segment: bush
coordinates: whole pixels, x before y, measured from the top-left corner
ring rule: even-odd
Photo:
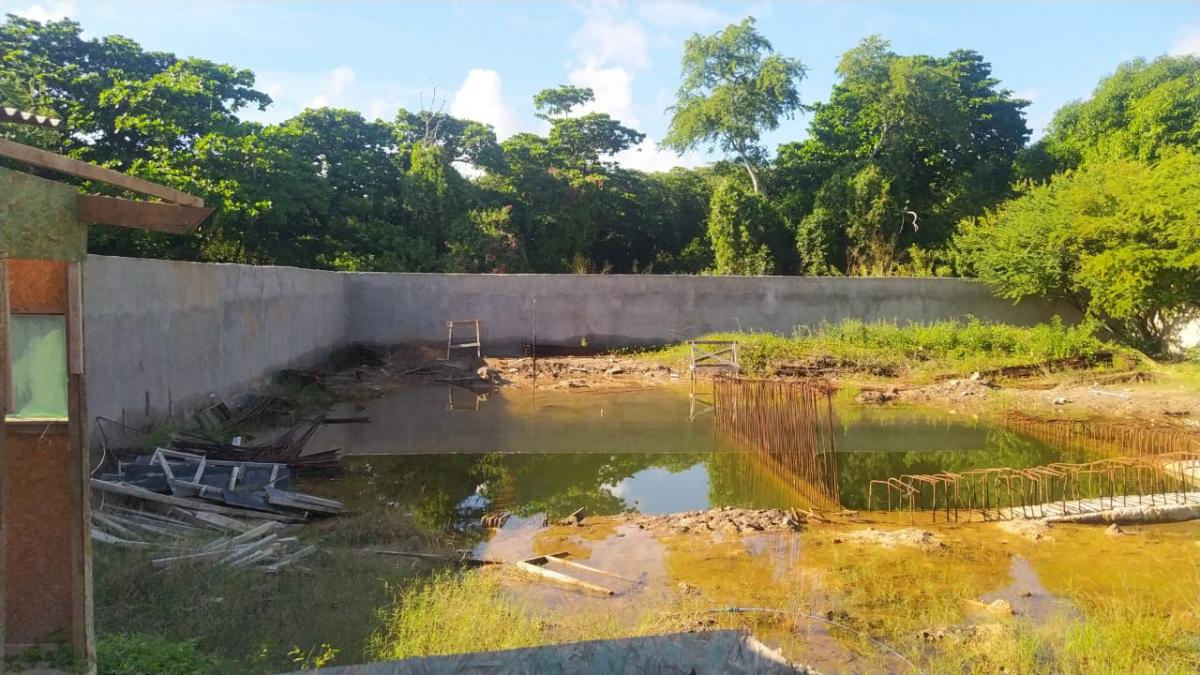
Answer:
[[[974,273],[1005,297],[1017,300],[1032,296],[1066,298],[1131,345],[1156,353],[1166,350],[1178,325],[1200,314],[1200,155],[1180,150],[1172,152],[1154,166],[1130,160],[1117,160],[1058,175],[1048,184],[1029,189],[1025,195],[974,221],[964,223],[956,240],[961,270]]]
[[[165,675],[201,675],[226,672],[219,660],[201,653],[193,642],[175,642],[162,637],[144,634],[116,634],[101,637],[97,647],[97,666],[99,675],[145,675],[151,673]]]

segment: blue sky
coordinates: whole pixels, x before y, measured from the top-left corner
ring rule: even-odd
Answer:
[[[809,69],[800,91],[805,102],[824,100],[834,82],[837,58],[864,36],[877,32],[891,41],[896,52],[941,55],[955,48],[972,48],[984,55],[1005,87],[1034,102],[1026,112],[1037,134],[1061,104],[1084,96],[1121,61],[1170,53],[1200,53],[1200,0],[1092,1],[877,1],[863,2],[752,0],[745,2],[580,0],[575,2],[490,2],[465,0],[441,2],[263,2],[95,0],[0,0],[0,9],[41,19],[68,16],[80,21],[88,35],[123,34],[150,49],[202,57],[253,69],[259,85],[277,101],[267,112],[248,116],[267,121],[283,120],[307,106],[324,104],[357,109],[371,117],[392,117],[398,107],[429,107],[435,94],[451,113],[492,123],[501,137],[523,130],[544,131],[532,114],[531,97],[540,89],[565,82],[594,87],[597,106],[649,135],[643,147],[620,158],[627,165],[649,169],[701,163],[706,157],[697,153],[682,157],[658,150],[653,143],[668,128],[668,108],[678,83],[683,40],[694,32],[709,33],[751,14],[779,52],[801,59]],[[770,145],[804,137],[808,119],[802,114],[767,137]]]

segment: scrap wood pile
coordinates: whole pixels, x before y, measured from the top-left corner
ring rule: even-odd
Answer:
[[[107,495],[115,495],[130,501],[175,507],[227,516],[286,522],[304,522],[311,516],[337,515],[343,512],[344,505],[336,500],[321,498],[289,490],[291,473],[286,464],[214,460],[205,456],[158,448],[153,454],[140,456],[131,462],[119,462],[115,471],[91,480],[94,489]]]
[[[306,452],[307,445],[320,426],[327,425],[370,422],[368,417],[329,417],[324,415],[302,420],[267,440],[250,442],[233,433],[235,429],[264,424],[292,410],[291,404],[284,399],[271,396],[249,396],[239,406],[232,408],[222,401],[198,411],[195,416],[199,429],[173,434],[169,443],[172,449],[204,456],[214,460],[285,463],[289,468],[307,473],[330,474],[340,472],[341,448],[313,452]],[[105,417],[97,417],[97,427],[106,457],[127,459],[138,454],[148,438],[147,432]]]
[[[157,568],[164,569],[183,564],[209,563],[227,565],[233,568],[253,568],[272,573],[291,566],[317,552],[316,546],[303,544],[298,537],[288,533],[285,523],[270,520],[256,524],[204,511],[195,511],[173,506],[161,510],[129,508],[107,503],[92,512],[91,538],[96,542],[129,548],[152,549],[159,555],[150,561]]]
[[[132,548],[155,549],[163,554],[152,561],[156,567],[170,567],[182,563],[214,562],[238,568],[252,566],[273,573],[316,552],[316,546],[304,546],[296,536],[287,536],[288,524],[303,523],[313,516],[340,514],[345,510],[341,502],[290,491],[290,471],[285,464],[212,460],[207,457],[159,448],[152,454],[118,464],[116,471],[91,480],[97,495],[92,513],[92,539],[101,543]]]

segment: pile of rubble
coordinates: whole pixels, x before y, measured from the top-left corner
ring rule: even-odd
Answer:
[[[627,522],[642,529],[680,533],[712,531],[734,533],[748,533],[770,531],[788,531],[801,530],[810,517],[794,509],[744,509],[729,507],[723,507],[718,509],[658,515],[628,514]]]

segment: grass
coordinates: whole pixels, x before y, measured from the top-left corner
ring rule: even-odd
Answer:
[[[932,673],[1195,673],[1200,666],[1200,587],[1194,528],[1160,525],[1143,533],[1114,539],[1097,528],[1055,528],[1053,541],[1034,543],[1002,536],[993,529],[983,526],[940,531],[950,544],[948,549],[926,552],[832,543],[828,536],[816,538],[808,548],[805,564],[822,573],[847,624],[869,633],[905,653]],[[1008,583],[1008,553],[1026,555],[1049,591],[1068,600],[1075,614],[1063,614],[1039,623],[1019,617],[991,620],[990,629],[959,641],[937,643],[935,650],[917,638],[917,632],[928,628],[972,625],[972,601]],[[860,640],[855,648],[868,649]]]
[[[909,377],[924,380],[938,375],[963,374],[1010,366],[1035,365],[1058,359],[1082,357],[1089,358],[1108,352],[1136,361],[1144,357],[1128,349],[1097,338],[1089,325],[1067,326],[1056,317],[1052,322],[1029,327],[983,322],[976,319],[904,325],[847,320],[837,324],[826,324],[815,330],[799,329],[790,337],[769,333],[718,333],[702,336],[706,340],[736,340],[739,344],[739,359],[744,371],[756,375],[771,374],[778,365],[791,362],[814,363],[882,377]],[[645,353],[646,358],[678,367],[687,361],[689,349],[685,343]]]
[[[1200,667],[1200,637],[1185,631],[1173,616],[1157,613],[1153,608],[1108,598],[1100,605],[1091,607],[1081,619],[1059,616],[1041,623],[1018,619],[1000,627],[999,631],[985,639],[942,650],[931,659],[928,666],[932,673],[1068,673],[1072,674],[1195,673]]]
[[[372,556],[329,541],[318,541],[309,530],[301,535],[321,547],[321,552],[304,562],[312,574],[290,569],[273,576],[254,569],[238,570],[200,563],[159,572],[150,565],[148,553],[99,545],[94,548],[95,612],[99,641],[134,639],[121,636],[154,636],[166,642],[187,643],[200,654],[221,654],[220,672],[260,673],[294,669],[305,664],[351,664],[366,661],[365,646],[378,624],[377,611],[393,600],[392,588],[408,585],[431,573],[427,564],[388,556]]]
[[[119,633],[103,636],[99,641],[97,648],[97,671],[103,675],[141,675],[152,673],[159,675],[207,675],[225,672],[231,667],[217,657],[202,653],[192,641],[173,641],[156,635]]]
[[[368,653],[376,661],[460,653],[468,651],[509,649],[544,644],[546,625],[532,617],[518,605],[505,599],[496,578],[476,572],[466,573],[445,572],[397,593],[394,604],[381,612],[383,628],[370,638]]]

